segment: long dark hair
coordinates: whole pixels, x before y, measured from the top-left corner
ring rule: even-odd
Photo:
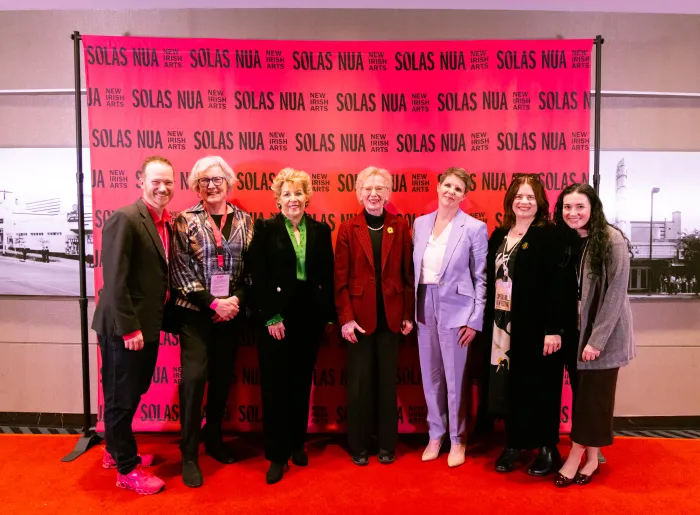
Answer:
[[[521,185],[526,184],[530,185],[534,193],[537,206],[537,211],[532,226],[539,227],[545,225],[549,222],[549,203],[547,199],[544,187],[538,175],[530,174],[515,175],[504,197],[504,217],[500,228],[507,230],[514,226],[516,217],[513,208],[513,202]]]
[[[585,183],[575,183],[564,189],[560,194],[555,205],[554,218],[556,225],[574,234],[575,230],[570,228],[564,220],[563,213],[564,197],[573,193],[579,193],[584,195],[588,198],[591,208],[590,218],[586,226],[589,235],[588,254],[590,261],[591,273],[592,277],[598,277],[602,274],[603,266],[609,264],[612,258],[612,249],[608,227],[612,227],[619,231],[618,228],[608,223],[604,213],[602,202],[592,186]],[[629,250],[631,245],[625,235],[620,231],[627,244]]]

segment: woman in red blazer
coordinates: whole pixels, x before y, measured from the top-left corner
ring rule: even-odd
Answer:
[[[343,336],[348,342],[347,412],[349,445],[354,464],[368,465],[368,445],[372,430],[371,424],[376,411],[380,463],[388,464],[393,462],[398,430],[396,386],[399,334],[409,334],[413,326],[414,295],[411,236],[407,221],[388,212],[384,208],[391,194],[392,178],[388,171],[370,166],[361,172],[356,179],[356,194],[364,208],[363,212],[341,224],[337,239],[335,261],[335,301]],[[378,404],[375,412],[375,397]]]

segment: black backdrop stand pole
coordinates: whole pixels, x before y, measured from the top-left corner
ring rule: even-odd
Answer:
[[[601,115],[601,86],[602,66],[601,62],[602,48],[604,41],[603,36],[599,35],[594,38],[596,54],[596,67],[595,72],[596,76],[595,83],[594,127],[594,164],[593,185],[594,189],[598,194],[599,190],[600,176],[599,170],[600,164],[600,137]]]
[[[81,335],[83,400],[83,433],[72,452],[62,458],[63,462],[73,461],[95,445],[100,443],[102,439],[91,425],[90,374],[87,306],[88,302],[86,290],[86,265],[83,178],[82,143],[82,127],[81,108],[82,104],[81,91],[81,78],[80,74],[81,66],[80,47],[81,37],[79,32],[75,31],[71,36],[74,47],[75,101],[76,141],[77,175],[76,173],[78,203],[79,253],[79,265],[80,295],[79,299]]]

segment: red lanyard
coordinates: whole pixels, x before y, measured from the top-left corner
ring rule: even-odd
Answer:
[[[222,239],[222,233],[227,221],[228,213],[228,207],[226,207],[226,213],[222,217],[220,227],[217,226],[212,217],[210,213],[205,209],[214,235],[216,246],[217,261],[219,268],[223,268],[224,264],[223,254]]]

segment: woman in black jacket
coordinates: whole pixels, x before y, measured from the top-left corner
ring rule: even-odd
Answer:
[[[336,319],[333,292],[334,260],[330,228],[325,222],[318,222],[304,212],[313,194],[310,179],[307,172],[286,168],[276,176],[272,186],[281,213],[266,219],[258,218],[254,225],[254,234],[246,261],[251,273],[253,309],[260,332],[258,346],[263,412],[263,427],[266,457],[271,463],[266,479],[269,485],[281,480],[289,457],[296,466],[307,466],[308,458],[304,451],[312,377],[317,354],[326,325]]]
[[[559,319],[557,286],[561,259],[554,228],[549,222],[549,207],[543,186],[536,175],[522,175],[514,179],[505,195],[503,224],[490,236],[487,263],[487,299],[484,328],[486,340],[491,342],[491,366],[489,390],[489,408],[492,413],[504,417],[506,429],[506,446],[496,463],[496,471],[505,473],[513,470],[522,450],[539,449],[539,454],[527,469],[528,475],[544,476],[558,469],[562,460],[556,446],[559,440],[559,426],[563,371],[560,348],[563,331]]]

